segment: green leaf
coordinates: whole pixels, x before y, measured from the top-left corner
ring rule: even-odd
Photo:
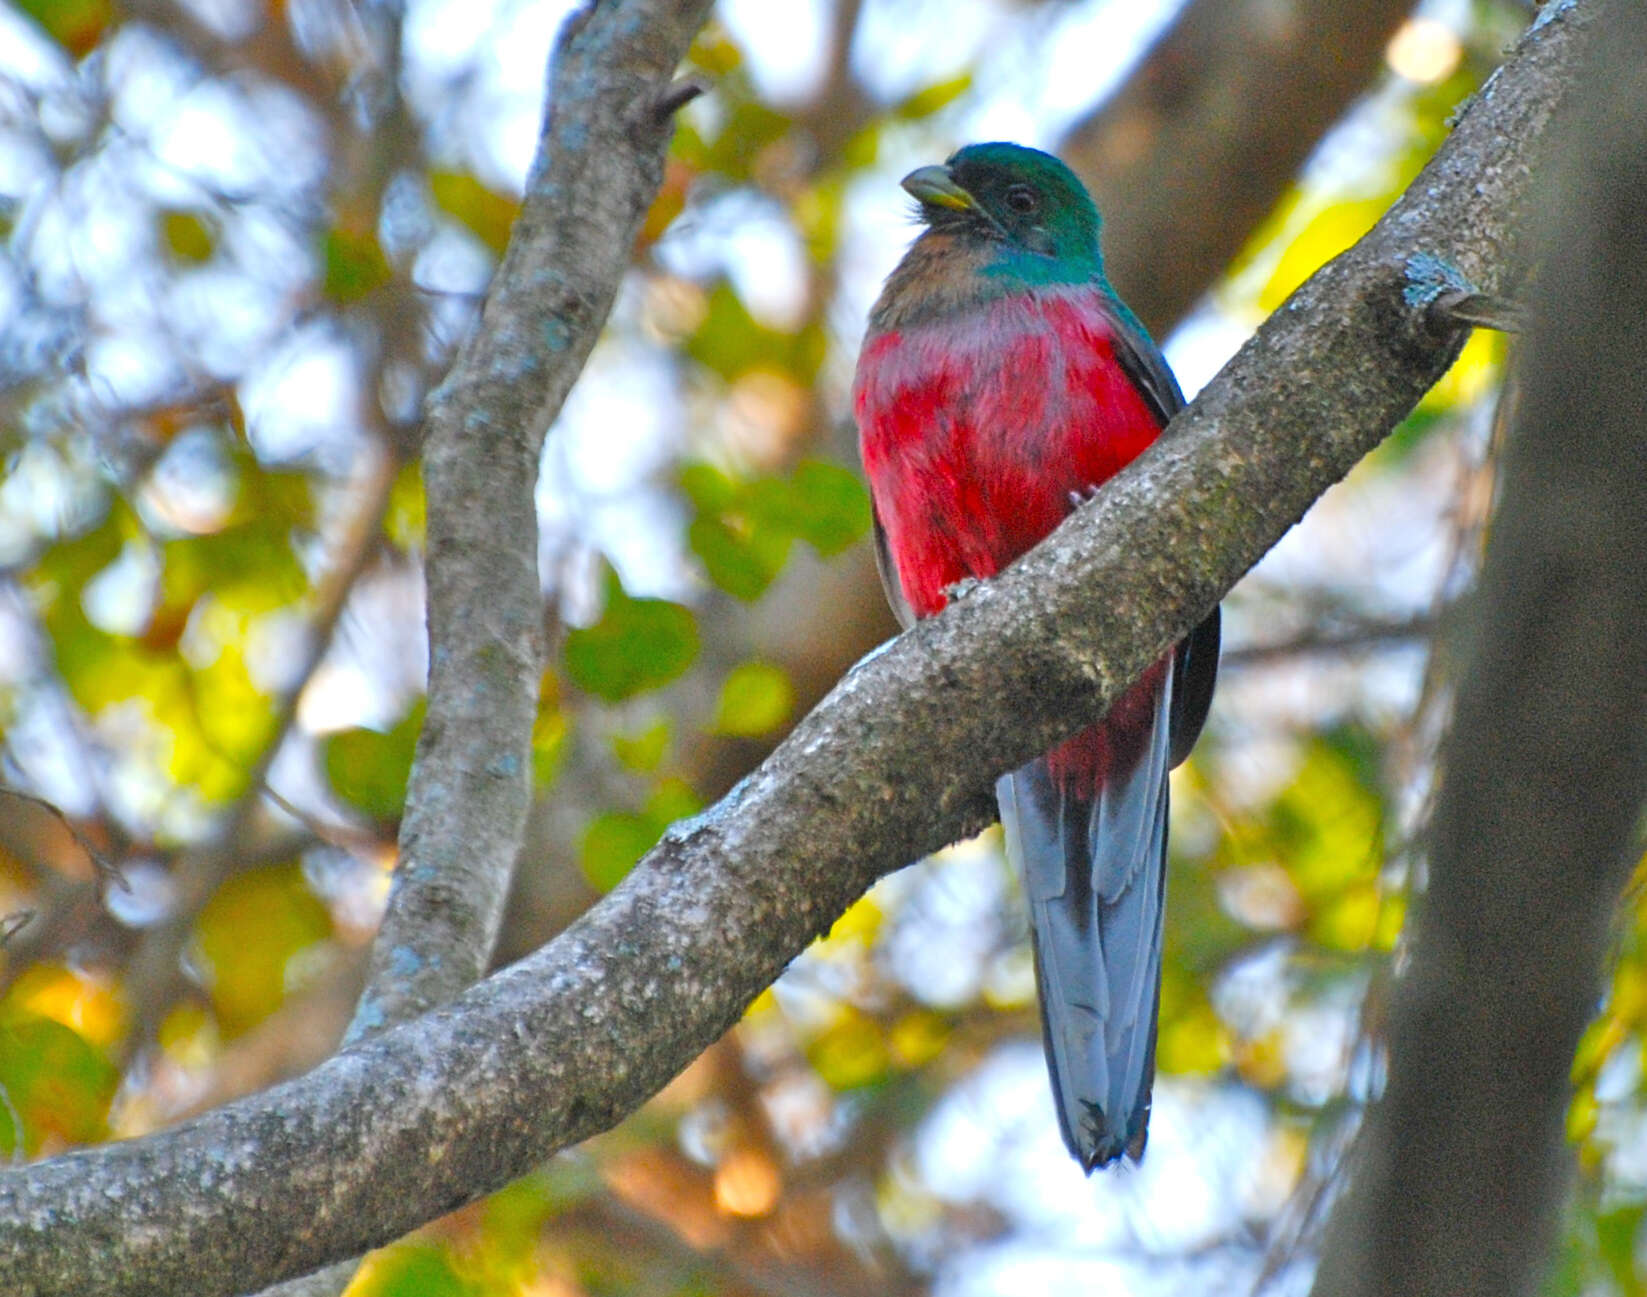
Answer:
[[[794,125],[789,117],[754,98],[718,93],[716,98],[729,108],[708,152],[709,167],[733,180],[742,180],[751,176],[761,160],[761,155],[768,147],[788,134]]]
[[[423,544],[426,521],[426,503],[420,469],[413,463],[404,466],[398,473],[392,486],[384,521],[385,532],[393,543],[402,550],[419,549]]]
[[[638,860],[656,843],[661,832],[644,813],[630,811],[608,811],[595,816],[586,829],[580,845],[580,862],[583,873],[593,887],[602,892],[609,891],[623,879]]]
[[[883,1079],[890,1063],[886,1039],[876,1022],[860,1011],[843,1005],[843,1009],[829,1027],[809,1043],[807,1053],[812,1065],[827,1084],[836,1091],[846,1091],[871,1085]]]
[[[740,528],[722,517],[701,514],[688,525],[688,545],[703,563],[707,575],[716,586],[739,599],[753,601],[761,596],[784,567],[791,544],[791,536],[769,526]]]
[[[646,803],[645,812],[657,826],[659,837],[672,824],[678,820],[697,814],[702,808],[702,802],[690,785],[678,778],[661,779]]]
[[[600,620],[591,626],[572,630],[566,637],[563,653],[567,674],[580,688],[608,702],[617,702],[668,683],[683,674],[698,657],[699,640],[695,616],[689,608],[665,599],[628,597],[614,570],[606,569],[606,605]]]
[[[569,719],[553,698],[548,698],[540,705],[532,733],[532,756],[534,781],[539,789],[547,788],[559,774],[565,758],[570,727]]]
[[[847,191],[842,172],[837,170],[820,177],[812,184],[801,190],[792,202],[791,217],[814,261],[827,262],[835,256],[839,248]],[[877,133],[866,127],[859,137],[868,137],[861,143],[849,142],[849,151],[874,152],[878,145]]]
[[[333,929],[327,909],[309,888],[299,865],[293,862],[246,871],[230,879],[213,895],[197,921],[193,950],[199,960],[221,1030],[227,1038],[240,1034],[260,1022],[281,1005],[292,989],[292,957],[330,936]]]
[[[1640,1204],[1633,1204],[1617,1209],[1598,1213],[1596,1217],[1596,1232],[1600,1254],[1620,1291],[1633,1297],[1643,1291],[1643,1280],[1637,1269],[1638,1240],[1642,1237],[1647,1208]]]
[[[108,0],[19,0],[23,12],[33,19],[50,36],[76,57],[84,56],[96,47],[106,29],[113,20],[113,8]]]
[[[411,764],[426,705],[421,699],[403,719],[386,733],[358,727],[328,736],[323,745],[323,763],[328,778],[336,794],[376,821],[387,822],[398,819],[404,804]]]
[[[792,476],[793,522],[796,532],[822,555],[828,557],[843,551],[867,533],[872,520],[867,489],[857,475],[837,465],[817,460],[808,460],[799,465]]]
[[[667,718],[660,718],[645,730],[633,735],[618,734],[612,737],[613,751],[619,762],[628,769],[640,773],[651,773],[657,769],[666,751],[670,735],[670,725]]]
[[[771,370],[802,384],[812,383],[827,351],[827,338],[819,324],[810,324],[793,333],[759,323],[732,288],[724,279],[708,293],[703,318],[684,346],[689,356],[729,382],[753,370]]]
[[[717,78],[725,77],[739,68],[743,61],[742,52],[718,21],[712,18],[701,30],[690,46],[686,58],[689,64]]]
[[[505,249],[520,206],[519,199],[491,190],[468,172],[436,171],[429,174],[428,181],[435,204],[470,230],[495,253],[501,256]]]
[[[687,464],[681,470],[680,483],[684,492],[698,509],[706,511],[720,511],[733,507],[740,493],[740,483],[713,465],[700,461]]]
[[[794,702],[793,690],[786,675],[779,667],[752,660],[735,667],[723,684],[711,729],[716,733],[734,736],[753,736],[767,733],[781,725],[790,715]]]
[[[793,538],[803,538],[826,558],[840,552],[858,540],[871,524],[867,491],[855,474],[834,464],[811,460],[802,462],[788,478],[767,476],[740,481],[707,464],[690,464],[682,471],[681,486],[697,510],[688,527],[688,545],[703,563],[707,575],[718,587],[744,600],[758,599],[782,570]]]
[[[275,520],[265,518],[210,534],[167,540],[162,547],[161,595],[163,607],[187,609],[210,590],[243,612],[271,611],[291,604],[307,591],[307,575],[293,548],[289,532]]]
[[[38,1151],[43,1137],[51,1133],[70,1143],[87,1143],[106,1138],[108,1108],[119,1080],[119,1072],[100,1051],[63,1023],[27,1012],[11,1011],[0,1021],[0,1087],[22,1121],[25,1152]],[[15,1128],[9,1116],[0,1132],[0,1148],[15,1149]],[[13,1131],[11,1144],[4,1141],[4,1131]]]
[[[614,810],[601,813],[591,820],[580,843],[580,866],[591,885],[604,892],[616,886],[674,822],[701,810],[701,801],[688,784],[678,779],[663,779],[658,782],[644,806],[638,811]]]
[[[454,1270],[447,1248],[418,1240],[399,1244],[369,1258],[357,1286],[361,1297],[480,1297],[481,1289]]]
[[[372,230],[359,231],[333,228],[323,234],[321,242],[323,269],[323,292],[330,299],[342,305],[357,302],[388,282],[394,274]]]
[[[969,72],[964,72],[956,76],[932,83],[911,94],[893,109],[893,115],[907,121],[922,120],[935,114],[959,98],[971,88],[973,75]]]

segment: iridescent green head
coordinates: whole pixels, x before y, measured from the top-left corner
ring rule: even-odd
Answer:
[[[1035,282],[1078,282],[1101,277],[1098,211],[1083,185],[1064,163],[1045,152],[1009,143],[993,142],[967,146],[954,153],[944,165],[922,167],[904,178],[902,185],[920,204],[920,218],[935,231],[994,241],[1000,245],[999,272]]]

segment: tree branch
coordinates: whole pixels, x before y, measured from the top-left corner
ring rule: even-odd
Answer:
[[[522,208],[475,332],[429,403],[425,434],[430,660],[427,713],[410,779],[391,900],[371,949],[367,980],[345,1039],[350,1042],[451,1000],[480,977],[490,963],[533,795],[531,739],[543,662],[535,489],[543,441],[605,323],[647,209],[657,194],[675,113],[704,89],[695,79],[670,80],[711,0],[594,3],[568,17],[552,55],[549,100]],[[280,1285],[279,1297],[321,1297],[346,1287],[355,1264],[349,1260]]]
[[[1448,364],[1458,341],[1428,333],[1423,308],[1406,301],[1405,258],[1418,247],[1447,258],[1488,291],[1502,291],[1535,145],[1572,72],[1572,48],[1590,7],[1563,3],[1478,97],[1415,186],[1361,243],[1315,276],[1263,328],[1156,446],[1025,560],[857,667],[764,765],[710,813],[674,828],[627,881],[547,947],[417,1021],[365,1039],[302,1079],[157,1135],[63,1157],[0,1176],[0,1269],[15,1294],[226,1294],[360,1251],[490,1190],[632,1110],[737,1019],[745,1004],[878,876],[989,821],[991,779],[1092,719],[1408,411]]]
[[[606,0],[569,17],[557,44],[545,121],[519,219],[476,331],[429,402],[424,470],[428,501],[428,583],[431,648],[427,714],[412,772],[391,901],[373,948],[368,981],[348,1037],[352,1040],[449,1000],[480,977],[490,962],[532,794],[531,734],[543,661],[534,487],[544,438],[604,325],[645,213],[658,190],[674,111],[700,91],[696,83],[670,80],[709,7],[709,0]]]
[[[1609,0],[1576,81],[1589,101],[1553,142],[1533,328],[1523,360],[1518,418],[1505,448],[1502,494],[1471,615],[1478,619],[1458,691],[1431,837],[1429,886],[1414,912],[1409,962],[1393,998],[1388,1089],[1367,1120],[1314,1290],[1318,1294],[1507,1297],[1536,1291],[1559,1220],[1572,1160],[1563,1131],[1573,1053],[1597,1000],[1611,920],[1639,849],[1634,830],[1647,790],[1647,511],[1643,507],[1640,466],[1647,458],[1647,374],[1642,364],[1647,283],[1647,13],[1637,4]]]

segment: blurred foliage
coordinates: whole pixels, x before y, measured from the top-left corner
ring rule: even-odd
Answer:
[[[694,791],[682,779],[666,778],[658,781],[638,811],[612,810],[599,813],[589,823],[584,833],[580,853],[583,871],[591,886],[602,892],[614,887],[647,850],[653,846],[671,824],[700,810],[701,803]]]
[[[692,552],[701,560],[710,579],[724,591],[746,601],[758,599],[782,570],[794,539],[806,540],[822,557],[831,557],[845,550],[869,531],[870,511],[867,490],[859,479],[838,466],[811,459],[798,465],[791,475],[738,480],[706,463],[688,464],[681,473],[681,486],[695,511],[686,536]]]
[[[605,701],[615,703],[671,682],[688,670],[699,654],[699,635],[692,609],[668,599],[629,597],[615,571],[608,569],[605,578],[605,605],[598,622],[568,631],[562,651],[568,676],[579,687]]]
[[[382,900],[423,707],[419,409],[469,329],[518,209],[550,32],[534,10],[421,1],[392,12],[329,4],[152,12],[146,0],[22,0],[17,53],[0,55],[0,303],[0,726],[7,781],[47,796],[121,873],[119,886],[49,817],[0,816],[0,1154],[26,1158],[141,1130],[312,1065],[341,1028],[325,994],[354,976]],[[1418,412],[1225,605],[1229,643],[1280,649],[1229,665],[1206,739],[1176,781],[1153,1148],[1137,1174],[1081,1181],[1051,1127],[1018,888],[991,833],[884,881],[751,1007],[740,1025],[625,1126],[366,1262],[351,1294],[997,1292],[1091,1286],[1093,1249],[1114,1253],[1105,1287],[1259,1290],[1311,1255],[1315,1204],[1330,1191],[1355,1110],[1379,1084],[1383,994],[1414,877],[1448,682],[1422,651],[1427,628],[1469,581],[1492,488],[1492,414],[1505,345],[1479,336]],[[715,89],[685,110],[627,287],[545,457],[540,543],[552,653],[532,745],[542,802],[523,861],[511,948],[541,943],[622,878],[675,821],[703,809],[798,717],[853,618],[818,595],[842,563],[862,563],[870,506],[841,437],[855,338],[879,276],[908,235],[897,176],[1025,113],[1065,37],[1099,4],[917,5],[903,50],[873,6],[838,11],[860,26],[806,87],[771,88],[789,41],[730,9],[701,33],[688,61]],[[1483,0],[1434,80],[1386,79],[1353,114],[1215,287],[1198,322],[1236,338],[1371,225],[1444,136],[1448,113],[1488,74],[1520,14]],[[1636,887],[1605,1003],[1574,1064],[1580,1187],[1551,1294],[1639,1294],[1647,1207],[1647,903]],[[1015,1249],[1051,1267],[1052,1283],[995,1266]],[[1405,622],[1413,634],[1355,644],[1355,627]],[[1311,636],[1336,633],[1349,647],[1311,652]],[[171,939],[179,978],[152,971]]]
[[[232,1037],[262,1021],[303,984],[299,958],[331,934],[331,923],[326,909],[307,886],[301,868],[295,863],[260,868],[226,880],[201,912],[196,923],[194,950],[217,1023],[225,1036]],[[256,931],[258,940],[248,943],[245,934]]]
[[[114,16],[114,7],[105,0],[19,0],[22,11],[35,21],[47,35],[75,56],[82,56],[97,48]]]
[[[761,735],[776,729],[791,717],[794,700],[792,685],[781,669],[768,663],[751,661],[735,667],[723,683],[711,727],[715,733],[751,737]]]
[[[322,745],[325,773],[338,796],[374,820],[387,821],[397,818],[403,806],[416,742],[423,723],[424,708],[421,702],[386,733],[366,728],[351,728],[328,736]]]

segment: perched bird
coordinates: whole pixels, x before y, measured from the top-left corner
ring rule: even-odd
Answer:
[[[940,611],[968,580],[990,578],[1048,534],[1075,507],[1152,443],[1184,399],[1159,350],[1103,276],[1097,208],[1072,171],[1047,153],[1003,142],[963,147],[942,166],[924,166],[903,179],[926,227],[889,278],[871,315],[854,384],[854,408],[874,506],[877,553],[889,599],[904,625]],[[1217,611],[1146,671],[1099,722],[997,782],[997,794],[1009,852],[1021,870],[1030,910],[1046,1052],[1063,1139],[1086,1171],[1144,1151],[1151,1097],[1160,982],[1169,769],[1185,759],[1205,720],[1215,680],[1220,626]]]

